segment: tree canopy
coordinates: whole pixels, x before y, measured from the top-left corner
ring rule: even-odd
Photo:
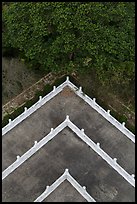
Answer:
[[[100,77],[103,80],[107,73],[114,75],[120,83],[124,76],[133,81],[134,75],[134,57],[135,41],[134,43],[135,35],[135,4],[132,2],[16,2],[3,6],[3,22],[4,26],[3,39],[3,45],[6,47],[18,48],[24,55],[26,59],[30,60],[33,66],[39,66],[43,69],[51,71],[58,71],[65,70],[69,71],[74,70],[86,71],[88,69],[94,69]]]

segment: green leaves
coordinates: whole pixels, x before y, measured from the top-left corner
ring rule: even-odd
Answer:
[[[119,74],[119,70],[113,68],[119,63],[130,62],[134,62],[134,49],[135,45],[134,38],[135,24],[134,20],[135,16],[135,7],[134,3],[124,2],[45,2],[13,2],[8,6],[4,7],[3,12],[4,33],[3,38],[3,46],[17,48],[23,51],[28,60],[35,64],[39,64],[49,70],[62,70],[66,69],[70,70],[79,68],[87,58],[92,58],[92,67],[95,67],[98,74],[104,80],[108,73],[114,70]],[[91,68],[91,63],[89,63],[85,66],[85,71]],[[69,56],[74,52],[73,64]],[[131,71],[129,65],[125,68],[130,70],[129,73],[133,72],[133,68]],[[118,74],[117,76],[122,77]]]

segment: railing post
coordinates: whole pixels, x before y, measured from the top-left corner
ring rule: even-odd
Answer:
[[[64,173],[65,179],[68,179],[69,174],[69,170],[66,168]]]
[[[82,127],[81,132],[84,133],[84,129]]]
[[[66,77],[66,82],[69,82],[69,76]]]
[[[34,146],[38,145],[37,144],[37,141],[34,141]]]
[[[114,160],[115,164],[117,163],[117,158],[112,159]]]
[[[86,186],[83,186],[83,189],[86,190]]]
[[[54,129],[52,127],[51,129],[51,133],[52,133]]]
[[[81,93],[82,93],[82,87],[80,86],[78,91]]]
[[[66,167],[65,172],[65,173],[69,173],[69,171]]]
[[[67,121],[69,121],[69,115],[67,115],[66,118]]]
[[[43,100],[42,99],[42,96],[39,96],[39,101]]]
[[[125,128],[125,122],[123,122],[122,125],[123,128]]]
[[[26,114],[27,108],[27,107],[24,107],[24,111]]]
[[[47,184],[46,189],[47,192],[49,188],[49,187]]]
[[[9,125],[11,123],[11,119],[9,119]]]
[[[110,110],[107,110],[107,114],[110,115]]]
[[[21,158],[19,157],[21,156],[17,155],[17,161]]]
[[[53,92],[56,90],[56,86],[53,86]]]
[[[97,147],[100,148],[100,143],[97,143]]]
[[[93,98],[93,103],[96,103],[96,98]]]

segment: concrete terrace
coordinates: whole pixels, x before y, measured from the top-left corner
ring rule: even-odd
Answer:
[[[43,192],[47,185],[51,185],[64,171],[65,167],[69,169],[72,176],[83,186],[87,186],[87,191],[96,201],[103,202],[107,201],[114,202],[133,202],[135,199],[134,187],[129,184],[123,177],[108,164],[96,153],[90,148],[68,128],[66,128],[43,147],[8,176],[3,181],[3,202],[25,201],[32,202]],[[84,128],[86,135],[96,143],[99,142],[103,150],[112,158],[117,158],[118,164],[130,174],[135,174],[135,144],[126,136],[103,117],[72,91],[69,87],[65,87],[62,92],[46,103],[14,128],[5,134],[2,138],[2,170],[4,170],[15,161],[17,155],[22,155],[32,147],[35,141],[39,141],[50,132],[51,128],[55,128],[66,119],[66,115],[70,115],[70,120],[80,129]],[[81,200],[81,202],[87,202],[79,194],[75,192],[76,190],[65,182],[46,198],[46,202],[56,202],[52,200],[58,200],[58,194],[62,203],[69,199],[74,201]],[[71,195],[65,197],[63,188],[68,189]]]
[[[16,200],[20,202],[22,201],[26,202],[26,201],[30,202],[36,199],[45,189],[47,185],[51,185],[64,171],[67,166],[72,176],[79,182],[81,186],[86,186],[89,194],[96,200],[101,202],[104,201],[117,201],[121,202],[128,201],[134,201],[134,188],[120,175],[98,155],[76,136],[73,132],[66,128],[58,135],[52,140],[48,143],[12,173],[3,180],[3,202],[7,201],[12,202]],[[12,187],[14,184],[14,188]]]

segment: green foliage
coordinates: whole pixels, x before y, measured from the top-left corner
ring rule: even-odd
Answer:
[[[120,123],[125,122],[126,123],[126,127],[134,134],[135,134],[135,126],[131,125],[127,120],[128,120],[127,117],[118,113],[113,110],[112,109],[111,114],[112,116],[117,119]]]
[[[8,114],[3,118],[2,123],[2,127],[6,126],[8,123],[8,119],[9,121],[10,115]]]
[[[56,87],[60,85],[61,84],[66,81],[66,75],[60,78],[57,78],[53,84],[52,85],[52,86],[56,86]]]
[[[11,120],[15,120],[13,119],[17,117],[22,113],[23,113],[24,109],[24,106],[20,107],[13,112],[10,116]]]
[[[113,79],[118,79],[118,83],[120,83],[124,76],[125,81],[134,78],[134,67],[133,69],[135,42],[134,43],[135,35],[135,6],[134,2],[35,2],[12,2],[9,6],[5,6],[3,10],[3,22],[4,26],[3,39],[3,43],[4,47],[11,47],[19,50],[25,55],[25,60],[30,62],[32,67],[44,69],[47,71],[66,71],[71,72],[72,70],[85,71],[88,69],[94,69],[99,77],[104,82],[113,75]],[[121,72],[122,65],[123,67]]]
[[[3,47],[2,52],[2,56],[5,57],[10,58],[19,56],[19,51],[17,49],[13,48],[10,47],[6,48]]]

